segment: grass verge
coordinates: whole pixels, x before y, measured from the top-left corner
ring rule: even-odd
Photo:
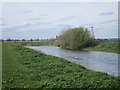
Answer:
[[[2,53],[3,60],[2,65],[3,63],[2,80],[2,87],[5,88],[108,88],[120,88],[119,84],[120,82],[120,78],[108,75],[105,73],[92,71],[87,69],[80,65],[72,63],[62,58],[60,58],[53,56],[47,55],[21,46],[8,43],[3,43],[3,55]]]
[[[120,54],[120,49],[119,51],[120,45],[120,40],[116,40],[118,39],[114,40],[109,40],[102,42],[101,42],[98,44],[97,45],[86,48],[83,50],[94,51],[100,51],[105,52],[118,53]]]

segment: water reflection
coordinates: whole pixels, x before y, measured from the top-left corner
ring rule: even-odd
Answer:
[[[35,50],[43,52],[50,55],[61,57],[67,59],[69,61],[82,65],[92,70],[98,71],[105,72],[109,74],[114,76],[118,76],[118,54],[110,53],[103,52],[91,51],[85,51],[71,50],[63,49],[59,47],[55,47],[41,46],[29,46],[29,48],[35,49]]]

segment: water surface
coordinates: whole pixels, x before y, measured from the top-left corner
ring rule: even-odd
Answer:
[[[91,69],[92,70],[103,72],[105,72],[109,74],[114,76],[118,76],[118,55],[120,55],[120,54],[110,53],[103,52],[93,51],[87,51],[71,50],[63,49],[59,47],[42,46],[41,46],[28,46],[26,47],[31,48],[38,51],[51,55],[64,58],[68,60],[69,61],[79,64],[86,67],[87,68]]]

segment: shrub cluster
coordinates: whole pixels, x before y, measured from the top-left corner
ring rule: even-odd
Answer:
[[[60,47],[70,49],[82,49],[82,48],[90,46],[93,42],[94,41],[94,37],[93,32],[87,29],[88,28],[81,27],[77,27],[79,28],[70,28],[63,32],[60,36],[58,42],[60,46]]]

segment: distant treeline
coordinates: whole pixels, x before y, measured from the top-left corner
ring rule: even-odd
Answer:
[[[1,39],[0,41],[39,41],[43,40],[41,41],[46,40],[54,40],[52,39],[28,39],[30,40],[26,39],[20,39],[22,40],[18,39]]]

